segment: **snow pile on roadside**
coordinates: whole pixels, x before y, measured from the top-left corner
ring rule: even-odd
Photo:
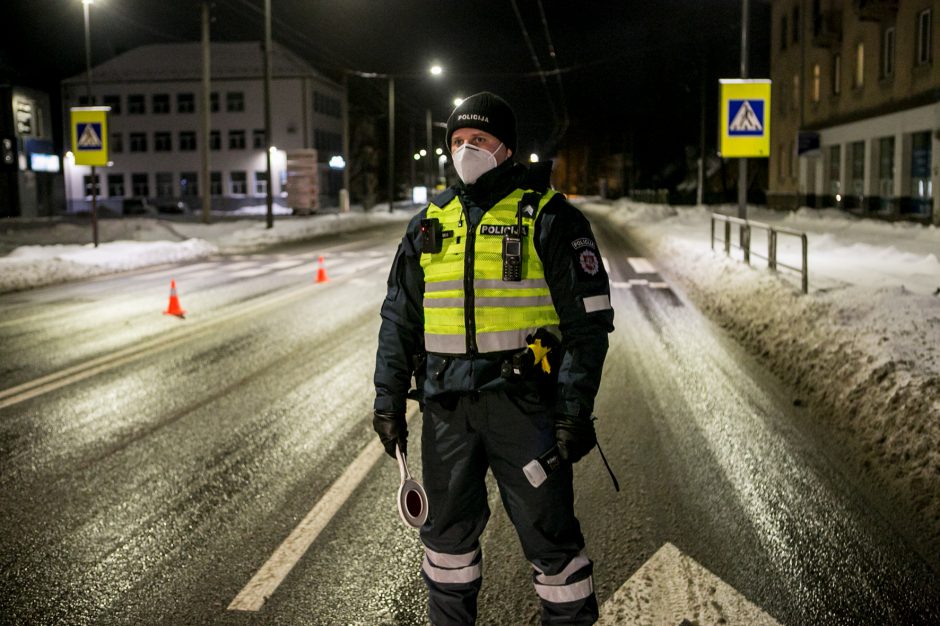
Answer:
[[[96,248],[91,244],[80,245],[71,243],[90,239],[90,226],[63,222],[40,223],[37,227],[6,230],[0,237],[5,242],[14,241],[31,244],[17,246],[6,257],[0,257],[0,293],[32,288],[166,263],[177,263],[205,258],[218,253],[252,252],[277,243],[300,241],[321,235],[348,232],[390,221],[408,221],[415,213],[407,207],[392,213],[383,211],[317,215],[303,218],[293,217],[276,219],[272,229],[266,228],[265,221],[256,219],[229,220],[212,223],[170,221],[151,218],[130,218],[99,221],[101,244]]]
[[[937,257],[917,247],[940,249],[940,232],[931,227],[882,223],[829,212],[818,216],[805,210],[784,218],[785,225],[809,232],[811,269],[827,256],[842,260],[838,281],[821,281],[830,286],[803,296],[792,279],[727,258],[722,252],[712,252],[709,243],[709,213],[707,209],[646,206],[621,200],[612,207],[590,204],[587,208],[602,211],[642,241],[667,276],[676,279],[697,305],[792,386],[818,411],[832,420],[826,427],[849,459],[859,459],[855,471],[874,481],[921,518],[913,523],[928,546],[940,546],[940,297],[912,292],[903,282],[911,280],[908,270],[926,271],[927,284],[940,285]],[[861,261],[874,254],[890,271],[872,282]],[[906,231],[914,240],[901,242],[915,253],[897,249],[899,232]],[[782,219],[766,211],[753,215],[752,220]],[[897,284],[889,284],[892,264],[896,264]],[[911,262],[923,263],[924,268],[911,268]],[[860,237],[873,242],[858,245]]]
[[[193,260],[208,257],[218,249],[204,240],[191,239],[181,242],[153,241],[140,242],[120,241],[102,244],[96,249],[92,244],[78,245],[24,246],[17,248],[6,257],[0,258],[0,293],[24,289],[155,265]]]

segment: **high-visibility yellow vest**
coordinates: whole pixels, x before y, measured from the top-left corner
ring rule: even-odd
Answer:
[[[542,209],[556,192],[549,190],[542,195],[537,206],[523,211],[522,260],[522,281],[504,281],[502,250],[504,234],[517,229],[519,204],[527,190],[517,189],[484,213],[481,221],[472,232],[468,232],[467,223],[460,200],[456,195],[442,208],[431,203],[427,211],[427,218],[440,220],[443,232],[442,249],[439,253],[422,253],[419,259],[425,278],[424,314],[425,349],[432,353],[462,355],[472,353],[488,353],[526,348],[526,336],[543,326],[557,326],[559,322],[544,275],[544,269],[536,251],[534,225]]]

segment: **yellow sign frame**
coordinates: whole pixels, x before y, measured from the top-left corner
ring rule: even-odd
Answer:
[[[70,112],[71,146],[75,164],[89,166],[105,166],[109,165],[108,136],[108,117],[111,107],[104,106],[96,107],[71,107]],[[99,141],[98,147],[89,148],[80,146],[81,136],[79,132],[80,124],[84,133],[88,125],[93,125],[92,130]]]
[[[771,106],[771,79],[720,79],[719,152],[723,158],[745,158],[749,157],[766,158],[770,156]],[[742,111],[745,106],[751,110]],[[733,123],[737,127],[732,129]]]

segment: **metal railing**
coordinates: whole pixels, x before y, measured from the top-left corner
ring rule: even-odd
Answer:
[[[711,249],[715,250],[716,221],[724,222],[724,233],[722,241],[726,255],[730,255],[732,247],[742,250],[744,263],[750,264],[751,255],[767,260],[769,269],[776,271],[781,267],[801,273],[803,294],[808,293],[808,241],[805,233],[784,227],[776,226],[725,215],[712,213],[710,222],[711,230]],[[801,258],[801,267],[794,267],[781,262],[777,258],[777,240],[778,234],[782,234],[797,237],[801,240],[802,251]],[[751,228],[763,230],[768,233],[768,252],[766,258],[751,249]],[[731,235],[731,224],[737,224],[740,244],[733,244]]]

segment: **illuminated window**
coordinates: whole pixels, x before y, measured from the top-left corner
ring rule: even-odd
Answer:
[[[813,65],[813,69],[812,101],[817,104],[820,100],[821,94],[821,68],[818,63]]]
[[[267,186],[266,171],[262,170],[255,172],[255,195],[266,195]]]
[[[864,42],[859,42],[856,46],[856,58],[854,80],[854,85],[857,89],[863,87],[864,83],[865,57]]]

